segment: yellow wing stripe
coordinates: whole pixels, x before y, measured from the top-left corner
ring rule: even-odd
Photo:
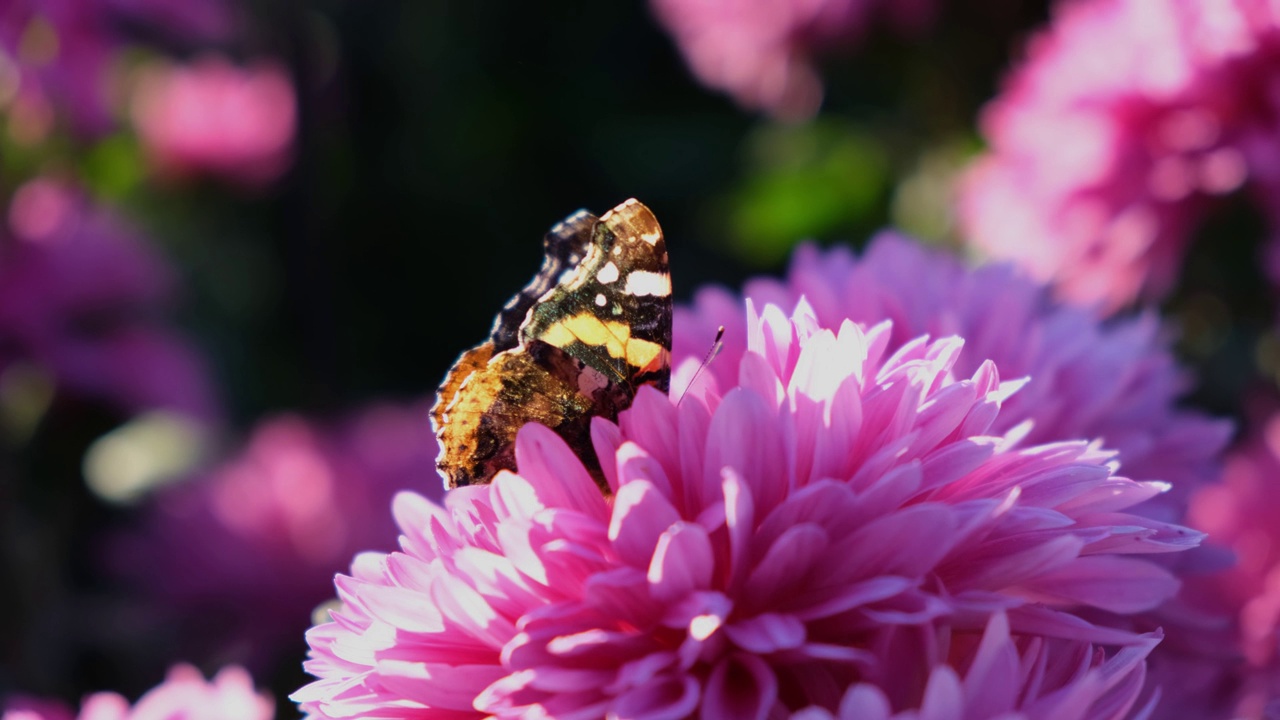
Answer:
[[[665,351],[660,344],[630,336],[630,326],[622,322],[601,319],[593,315],[583,313],[566,318],[551,325],[539,338],[545,342],[564,350],[576,340],[593,347],[603,347],[610,357],[624,360],[631,367],[645,369]]]

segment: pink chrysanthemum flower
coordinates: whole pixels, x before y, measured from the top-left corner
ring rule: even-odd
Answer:
[[[452,490],[441,508],[411,493],[396,497],[402,552],[361,555],[338,585],[342,605],[331,622],[311,630],[308,670],[320,679],[293,695],[311,718],[484,717],[776,717],[814,706],[836,713],[847,691],[860,683],[875,685],[896,712],[922,706],[929,663],[900,667],[894,640],[942,626],[945,634],[978,634],[1001,611],[1030,661],[1038,641],[1147,647],[1155,638],[1086,622],[1076,611],[1140,612],[1159,605],[1178,589],[1174,577],[1147,558],[1195,545],[1198,534],[1128,512],[1161,488],[1113,475],[1110,455],[1083,441],[1019,447],[1017,432],[991,435],[1002,402],[1017,390],[988,361],[966,376],[955,373],[964,343],[959,338],[917,339],[890,353],[893,326],[823,328],[803,303],[790,319],[774,305],[757,317],[748,305],[747,346],[732,370],[701,377],[679,402],[644,387],[616,425],[597,419],[592,437],[612,494],[605,498],[572,450],[546,427],[525,425],[515,444],[518,473],[500,473],[490,485]],[[1115,702],[1087,668],[1104,660],[1071,666],[1071,678],[1056,660],[1051,687],[1071,687],[1073,717],[1122,718],[1139,692],[1132,682]],[[997,707],[1006,701],[980,690],[974,707]],[[958,661],[958,671],[981,686],[983,672]],[[1040,692],[1020,689],[1012,706]],[[991,642],[1003,645],[998,624]]]
[[[964,185],[960,205],[961,222],[974,244],[992,256],[1016,260],[1042,279],[1051,280],[1062,297],[1117,309],[1140,297],[1158,297],[1171,286],[1196,223],[1212,201],[1248,183],[1264,200],[1260,206],[1270,214],[1280,185],[1280,131],[1275,118],[1280,100],[1275,79],[1280,71],[1280,8],[1252,0],[1167,0],[1082,0],[1058,3],[1054,23],[1028,45],[1028,57],[986,112],[983,125],[993,151],[976,164]]]
[[[694,74],[706,85],[729,94],[742,106],[793,119],[802,119],[816,113],[822,98],[822,82],[810,56],[822,49],[855,38],[880,14],[903,28],[915,28],[932,19],[934,0],[907,0],[900,2],[881,2],[877,0],[838,0],[834,2],[809,2],[802,0],[653,0],[653,11],[673,35]]]
[[[255,692],[252,679],[243,669],[233,666],[225,667],[210,681],[206,681],[198,669],[187,665],[178,665],[170,669],[164,682],[146,693],[133,706],[121,695],[110,692],[95,693],[84,700],[78,714],[53,703],[19,699],[6,702],[1,720],[273,720],[274,703],[268,694]]]
[[[1078,438],[1096,439],[1116,454],[1124,474],[1133,479],[1167,481],[1173,487],[1153,502],[1142,505],[1144,515],[1180,523],[1190,491],[1218,477],[1220,453],[1230,435],[1230,424],[1176,407],[1189,379],[1176,363],[1156,316],[1103,321],[1080,307],[1054,302],[1043,287],[1006,264],[969,268],[949,254],[929,249],[888,231],[875,238],[860,259],[844,248],[823,251],[804,245],[795,254],[786,282],[765,278],[747,282],[745,296],[791,309],[805,297],[822,327],[836,330],[846,318],[865,325],[892,319],[891,349],[895,350],[919,335],[964,337],[966,350],[956,361],[959,375],[973,374],[984,360],[993,360],[1005,378],[1031,378],[1031,382],[1007,400],[992,429],[1002,433],[1029,419],[1028,443]],[[704,356],[717,325],[727,326],[722,354],[705,371],[727,382],[746,347],[739,297],[724,289],[701,290],[691,308],[677,308],[674,332],[674,355],[677,360]]]
[[[201,419],[216,417],[221,409],[204,362],[194,348],[165,322],[175,291],[175,279],[169,265],[116,215],[93,205],[81,193],[57,181],[42,178],[28,182],[16,191],[8,212],[8,231],[0,227],[0,376],[21,365],[35,366],[52,378],[60,393],[106,401],[128,413],[163,408]]]
[[[159,491],[145,511],[142,527],[113,546],[111,561],[119,573],[144,585],[155,604],[152,615],[164,627],[177,627],[183,653],[213,654],[257,666],[276,658],[284,648],[294,648],[315,607],[332,597],[332,579],[361,548],[384,546],[396,536],[388,513],[395,493],[409,488],[427,492],[439,487],[429,433],[423,428],[426,406],[379,405],[365,410],[346,421],[327,428],[290,415],[261,424],[238,455],[197,478]]]
[[[295,129],[295,98],[291,82],[283,67],[266,62],[254,67],[238,68],[222,58],[208,57],[187,66],[152,65],[139,74],[131,109],[134,122],[153,163],[163,176],[178,176],[207,173],[249,186],[261,186],[277,178],[289,164]]]

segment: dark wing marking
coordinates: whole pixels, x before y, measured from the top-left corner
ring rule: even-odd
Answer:
[[[520,328],[526,319],[529,310],[538,300],[559,282],[564,272],[576,266],[586,255],[592,240],[592,230],[599,219],[587,210],[579,210],[554,226],[544,237],[544,255],[542,267],[530,282],[521,291],[511,298],[495,318],[490,336],[496,353],[516,347],[520,338]]]

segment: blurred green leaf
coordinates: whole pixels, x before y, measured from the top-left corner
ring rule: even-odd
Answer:
[[[144,164],[136,139],[128,135],[118,134],[109,137],[94,145],[85,155],[81,168],[83,182],[98,196],[113,200],[124,198],[136,188],[142,180]]]
[[[726,213],[728,224],[726,241],[731,252],[745,262],[760,266],[776,265],[801,240],[855,232],[864,227],[879,224],[882,201],[888,191],[889,161],[867,130],[855,124],[822,117],[811,124],[799,126],[768,125],[760,127],[747,140],[748,155],[741,184],[731,192]]]

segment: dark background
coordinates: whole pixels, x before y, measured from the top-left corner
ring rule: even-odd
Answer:
[[[260,12],[260,37],[245,42],[244,54],[274,53],[289,58],[300,86],[299,157],[291,173],[267,196],[248,199],[214,191],[178,197],[148,191],[130,198],[189,274],[189,321],[206,337],[240,419],[278,407],[331,409],[378,394],[414,395],[430,391],[460,350],[483,339],[495,310],[539,267],[541,235],[556,221],[581,207],[601,212],[632,196],[653,208],[668,235],[677,299],[706,282],[737,284],[747,273],[781,268],[789,246],[806,237],[857,242],[890,221],[895,186],[932,149],[944,145],[976,150],[973,120],[1024,28],[1044,11],[1030,3],[1010,3],[1011,17],[984,3],[985,18],[949,6],[932,34],[914,39],[878,34],[827,61],[828,98],[823,114],[812,123],[788,126],[742,112],[729,99],[700,87],[687,71],[678,52],[641,3],[486,4],[401,2],[291,3]]]

